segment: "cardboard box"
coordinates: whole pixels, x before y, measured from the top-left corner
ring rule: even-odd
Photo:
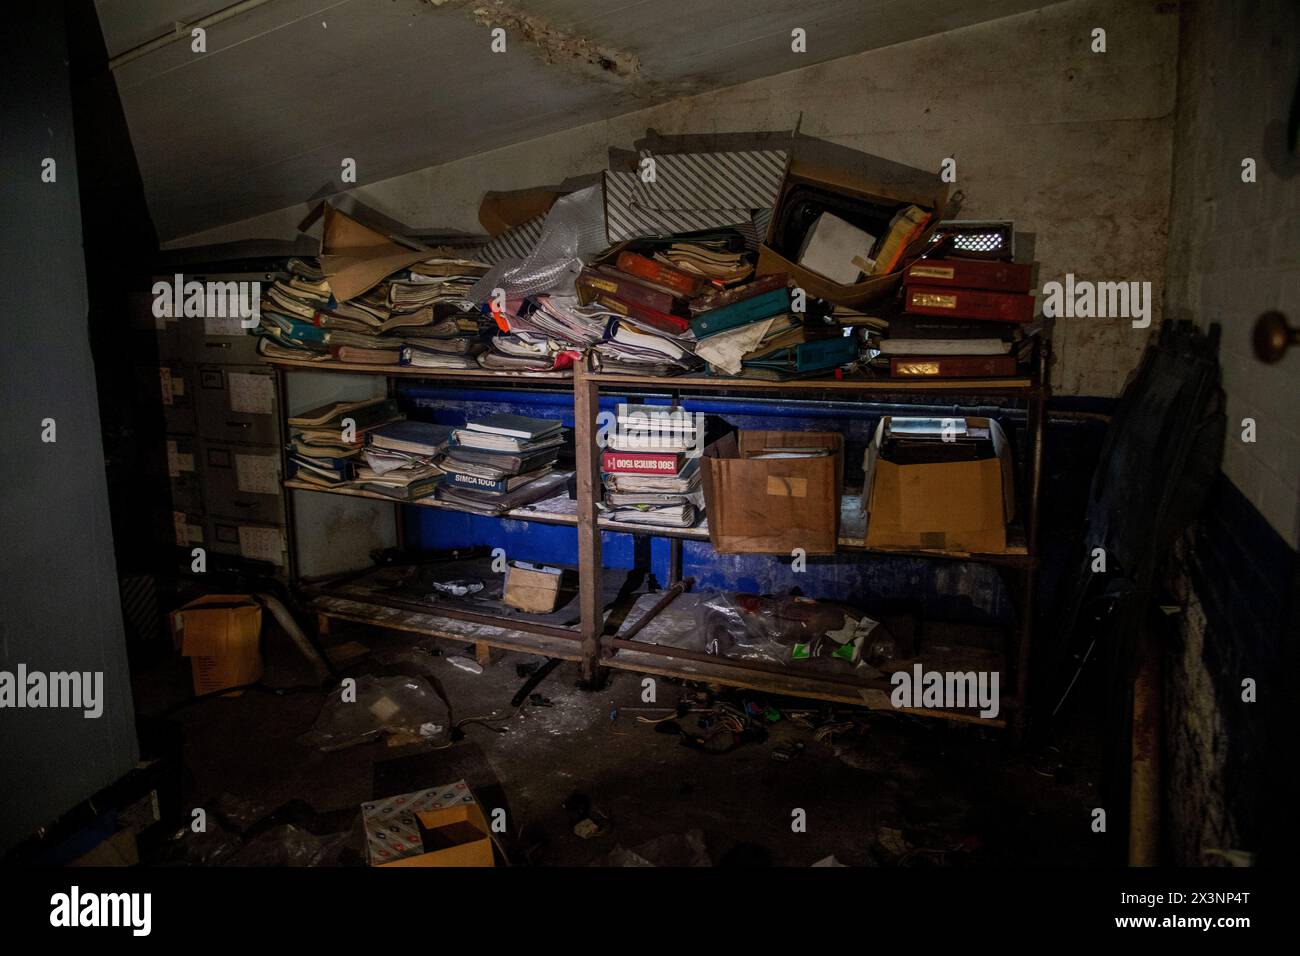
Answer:
[[[489,827],[482,809],[463,780],[454,783],[362,804],[363,824],[367,840],[368,861],[373,866],[429,867],[494,866],[494,861]]]
[[[961,418],[969,428],[987,429],[994,453],[979,460],[900,463],[888,460],[888,450],[882,455],[881,446],[891,417],[881,419],[864,459],[867,492],[862,496],[867,513],[866,546],[879,548],[928,549],[986,553],[1006,551],[1006,525],[1014,516],[1013,472],[1009,444],[998,423],[987,418]]]
[[[798,149],[790,164],[764,243],[760,246],[756,275],[786,272],[795,286],[804,289],[809,295],[850,307],[859,307],[886,297],[898,289],[904,267],[917,257],[924,248],[948,201],[948,187],[938,176],[875,157],[821,148],[821,143]],[[801,266],[774,249],[781,210],[794,188],[805,185],[892,207],[914,204],[932,213],[932,218],[921,237],[901,258],[894,272],[887,275],[870,277],[858,283],[842,285]]]
[[[248,595],[208,595],[191,602],[170,615],[173,638],[184,657],[190,657],[195,695],[200,695],[255,682],[263,676],[260,643],[262,607]]]
[[[771,553],[788,555],[797,547],[809,554],[834,554],[838,540],[843,468],[843,437],[837,433],[740,430],[716,441],[704,451],[703,478],[710,541],[718,553]],[[828,449],[831,454],[812,458],[779,458],[757,459],[752,456],[771,448]]]
[[[563,573],[560,569],[519,563],[507,565],[503,602],[524,612],[544,614],[555,611]]]

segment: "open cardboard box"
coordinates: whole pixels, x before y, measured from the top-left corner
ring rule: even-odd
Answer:
[[[195,694],[201,695],[256,682],[262,675],[262,660],[260,649],[262,606],[247,595],[209,595],[196,599],[170,615],[173,638],[182,655],[191,659],[192,675]]]
[[[937,176],[880,158],[841,149],[829,149],[828,144],[805,140],[799,142],[785,178],[764,243],[760,247],[756,275],[786,272],[795,286],[804,289],[809,295],[854,308],[885,298],[898,288],[904,268],[923,252],[938,221],[948,214],[948,186]],[[805,186],[892,208],[913,204],[933,214],[921,236],[909,246],[892,272],[845,286],[799,265],[776,248],[781,211],[799,186]]]
[[[945,461],[899,464],[881,455],[881,444],[891,418],[887,416],[880,421],[864,458],[865,490],[862,501],[867,512],[866,547],[882,548],[962,551],[976,553],[1006,552],[1006,525],[1014,518],[1014,485],[1010,446],[996,420],[974,417],[964,419],[968,428],[989,429],[994,454],[981,460]]]
[[[361,809],[370,866],[430,867],[455,866],[494,866],[490,831],[483,810],[464,780],[420,790],[382,798],[363,803]]]
[[[837,433],[815,432],[740,430],[718,440],[705,449],[703,481],[710,538],[714,550],[720,553],[771,553],[788,555],[797,547],[809,554],[834,554],[838,540],[843,467],[843,436]],[[829,449],[831,454],[812,458],[754,459],[754,455],[773,448]]]
[[[492,867],[494,863],[492,844],[487,822],[477,801],[444,808],[416,811],[414,815],[417,822],[424,852],[378,865],[386,867]]]
[[[563,574],[561,568],[533,565],[521,562],[507,565],[503,598],[505,604],[525,612],[543,614],[554,611],[558,602]]]

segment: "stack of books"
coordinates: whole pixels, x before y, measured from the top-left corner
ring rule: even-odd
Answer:
[[[1026,341],[1022,327],[1033,321],[1034,300],[1030,293],[1031,265],[991,259],[958,258],[951,256],[942,259],[924,258],[912,263],[904,273],[904,314],[890,319],[887,336],[881,341],[877,364],[892,377],[917,379],[992,378],[1016,376],[1022,346]]]
[[[704,438],[695,419],[680,407],[619,404],[617,412],[617,426],[610,435],[601,459],[603,498],[600,507],[604,516],[619,522],[660,527],[685,528],[694,527],[704,510],[700,455]]]
[[[610,316],[602,341],[594,345],[593,352],[598,370],[638,374],[674,374],[702,369],[702,362],[694,356],[688,303],[710,286],[704,277],[634,252],[623,251],[612,262],[584,269],[576,282],[578,301],[604,309]]]
[[[265,291],[257,333],[263,337],[258,349],[265,356],[382,365],[412,364],[433,367],[475,367],[474,355],[481,349],[481,322],[466,297],[471,286],[488,266],[464,259],[431,258],[387,278],[366,292],[347,301],[337,301],[316,262],[294,258],[287,265],[288,278],[279,278]]]
[[[365,464],[356,467],[355,480],[359,488],[401,500],[414,500],[432,495],[445,474],[439,463],[439,458],[446,450],[451,432],[448,426],[407,420],[386,424],[368,432],[366,446],[362,454]]]
[[[521,369],[537,371],[556,371],[570,368],[586,349],[603,339],[611,316],[610,312],[598,306],[583,306],[575,296],[539,295],[519,300],[508,300],[506,313],[503,317],[509,329],[493,337],[490,350],[479,356],[480,364],[489,369]]]
[[[576,283],[580,300],[605,308],[614,314],[603,340],[592,347],[599,371],[640,374],[674,374],[706,368],[715,375],[753,374],[762,377],[783,378],[833,369],[857,360],[856,340],[840,336],[842,330],[833,324],[811,325],[792,312],[787,275],[774,274],[736,285],[753,271],[742,253],[723,252],[707,243],[678,242],[649,258],[632,251],[621,251],[613,263],[585,269]]]
[[[355,476],[357,461],[366,445],[367,433],[388,423],[401,420],[401,414],[391,399],[375,398],[361,401],[335,402],[288,418],[290,449],[289,459],[290,477],[325,487],[346,486]]]
[[[446,476],[437,491],[438,499],[461,509],[481,514],[496,515],[558,493],[568,480],[568,473],[555,471],[555,465],[565,441],[562,422],[505,413],[499,413],[466,422],[466,427],[453,430],[447,453],[440,464]]]
[[[654,255],[655,260],[672,266],[684,272],[729,285],[743,281],[753,274],[754,264],[744,252],[735,248],[733,243],[725,239],[698,240],[674,242]]]

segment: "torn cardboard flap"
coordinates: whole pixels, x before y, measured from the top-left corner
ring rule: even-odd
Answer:
[[[320,253],[321,265],[336,301],[346,301],[364,293],[392,274],[436,255],[429,249],[413,250],[394,242],[386,236],[366,226],[330,205],[326,205]]]

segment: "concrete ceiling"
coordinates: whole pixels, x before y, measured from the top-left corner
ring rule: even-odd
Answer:
[[[663,102],[1047,5],[1049,0],[642,0],[258,0],[244,0],[239,11],[207,27],[206,52],[192,52],[188,27],[180,40],[141,52],[139,47],[232,6],[232,0],[95,0],[129,125],[150,208],[162,241],[339,192],[342,160],[355,159],[358,183],[373,182]],[[791,52],[791,31],[798,26],[807,32],[807,53]],[[489,52],[494,26],[506,28],[506,53]]]

